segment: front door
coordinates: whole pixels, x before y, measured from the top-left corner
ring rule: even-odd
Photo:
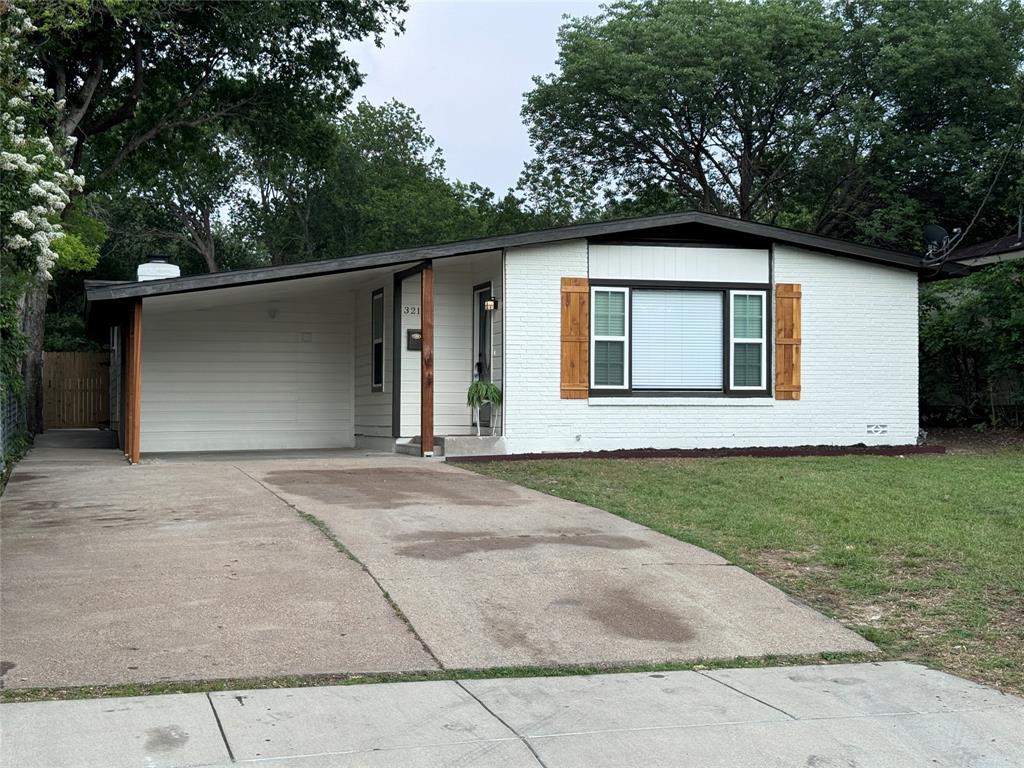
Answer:
[[[491,295],[491,284],[474,287],[473,300],[474,328],[473,340],[474,380],[491,381],[491,312],[486,309],[485,303]],[[481,427],[491,427],[491,405],[483,405],[479,412],[479,423]]]

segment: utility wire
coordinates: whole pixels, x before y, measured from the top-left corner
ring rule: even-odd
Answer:
[[[968,225],[957,237],[957,241],[945,254],[944,258],[939,264],[940,268],[948,257],[963,241],[976,222],[988,201],[991,194],[1002,173],[1004,166],[1012,151],[1016,146],[1020,138],[1021,132],[1024,127],[1024,115],[1019,122],[1013,138],[1005,151],[997,169],[982,201]]]

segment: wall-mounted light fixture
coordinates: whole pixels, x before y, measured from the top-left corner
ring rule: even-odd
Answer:
[[[498,304],[498,300],[494,296],[490,296],[484,300],[483,306],[485,310],[489,312],[497,309]]]

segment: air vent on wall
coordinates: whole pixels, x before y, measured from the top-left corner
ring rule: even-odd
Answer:
[[[866,430],[868,435],[883,435],[888,434],[888,424],[868,424]]]

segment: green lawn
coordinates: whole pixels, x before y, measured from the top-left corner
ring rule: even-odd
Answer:
[[[720,554],[856,629],[893,657],[920,661],[1018,693],[1024,692],[1024,450],[992,454],[899,457],[753,458],[678,460],[549,460],[465,465],[479,472],[600,508]]]

